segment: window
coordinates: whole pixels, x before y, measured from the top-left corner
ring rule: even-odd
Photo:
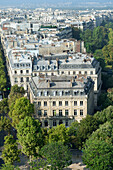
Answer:
[[[29,73],[29,70],[26,70],[26,73]]]
[[[56,110],[53,110],[53,116],[56,116]]]
[[[48,121],[46,119],[44,122],[45,127],[49,126],[48,125]]]
[[[47,106],[47,102],[45,100],[44,102],[44,106]]]
[[[18,81],[16,77],[14,81],[16,84]]]
[[[62,110],[59,110],[59,116],[62,116]]]
[[[38,106],[41,106],[41,102],[38,102]]]
[[[74,112],[74,116],[78,115],[77,114],[77,110],[75,108]]]
[[[83,106],[83,101],[80,101],[80,106]]]
[[[59,122],[59,125],[64,123],[63,122],[61,119]]]
[[[20,73],[23,74],[23,70],[20,70]]]
[[[93,73],[93,71],[90,71],[91,76]]]
[[[83,110],[80,110],[80,116],[83,116]]]
[[[29,82],[29,77],[26,77],[26,82]]]
[[[47,116],[47,110],[44,110],[44,116]]]
[[[20,80],[20,82],[23,82],[23,77],[21,77]]]
[[[65,101],[65,106],[68,106],[68,101]]]
[[[41,110],[38,110],[38,116],[41,116],[42,114]]]
[[[56,101],[53,101],[53,106],[56,106]]]
[[[53,124],[53,126],[56,126],[56,121],[54,119]]]
[[[15,69],[15,74],[17,74],[17,71]]]
[[[74,101],[74,106],[77,106],[77,101]]]
[[[62,106],[62,101],[59,101],[59,106]]]
[[[68,124],[68,120],[66,120],[65,125],[67,128]]]
[[[65,116],[68,116],[68,110],[65,110]]]

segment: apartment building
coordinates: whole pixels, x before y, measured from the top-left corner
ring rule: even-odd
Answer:
[[[65,75],[69,76],[86,75],[87,77],[90,76],[94,82],[94,100],[95,106],[96,108],[97,104],[98,97],[101,91],[101,87],[102,83],[101,78],[101,68],[99,64],[99,62],[97,62],[93,56],[88,56],[90,55],[79,53],[75,53],[77,54],[63,54],[40,57],[39,55],[37,59],[34,59],[33,70],[33,76],[44,75],[48,76],[49,75]]]
[[[28,90],[29,97],[31,102],[34,103],[35,107],[35,118],[39,119],[41,122],[43,127],[50,127],[57,126],[57,124],[65,124],[66,126],[70,126],[70,125],[73,121],[77,121],[79,122],[89,114],[93,114],[94,110],[94,83],[91,78],[92,77],[80,76],[68,76],[58,75],[56,76],[42,76],[32,77],[29,83]]]

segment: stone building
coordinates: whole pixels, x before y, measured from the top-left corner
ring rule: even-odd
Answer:
[[[88,56],[90,55],[79,53],[75,53],[77,54],[57,55],[45,56],[43,57],[39,56],[38,59],[34,60],[33,67],[33,76],[41,75],[67,75],[74,76],[81,75],[90,76],[94,82],[94,98],[95,106],[97,106],[97,100],[99,95],[101,91],[101,84],[102,86],[101,77],[101,68],[99,62],[92,56]]]
[[[68,126],[74,121],[76,121],[81,122],[79,121],[83,119],[81,118],[85,118],[87,114],[93,114],[94,110],[94,83],[91,78],[92,77],[80,76],[68,76],[58,75],[56,76],[42,76],[32,77],[29,83],[28,90],[29,97],[31,102],[34,103],[35,107],[35,118],[39,119],[41,122],[43,127],[52,127],[62,123]]]

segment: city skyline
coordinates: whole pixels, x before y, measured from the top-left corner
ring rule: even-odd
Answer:
[[[98,0],[80,0],[82,1],[76,0],[69,0],[71,1],[65,0],[59,0],[55,1],[49,0],[37,0],[39,1],[35,0],[13,0],[7,1],[9,0],[5,0],[0,2],[0,6],[1,8],[4,7],[19,7],[24,8],[24,7],[28,8],[32,7],[30,8],[37,7],[42,7],[47,8],[45,7],[61,8],[61,7],[64,8],[105,8],[109,7],[107,8],[111,8],[113,7],[113,3],[112,1]]]

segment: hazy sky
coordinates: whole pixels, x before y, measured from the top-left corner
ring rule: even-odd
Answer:
[[[94,7],[99,5],[100,6],[112,6],[113,4],[113,0],[0,0],[0,7],[5,6],[25,5],[31,5],[29,4],[36,6],[34,5],[38,6],[46,4],[53,6],[59,4],[59,5],[62,4],[64,6],[71,6],[75,5],[73,6],[79,5],[77,6],[81,5],[85,6],[89,5],[90,6],[94,6]]]

